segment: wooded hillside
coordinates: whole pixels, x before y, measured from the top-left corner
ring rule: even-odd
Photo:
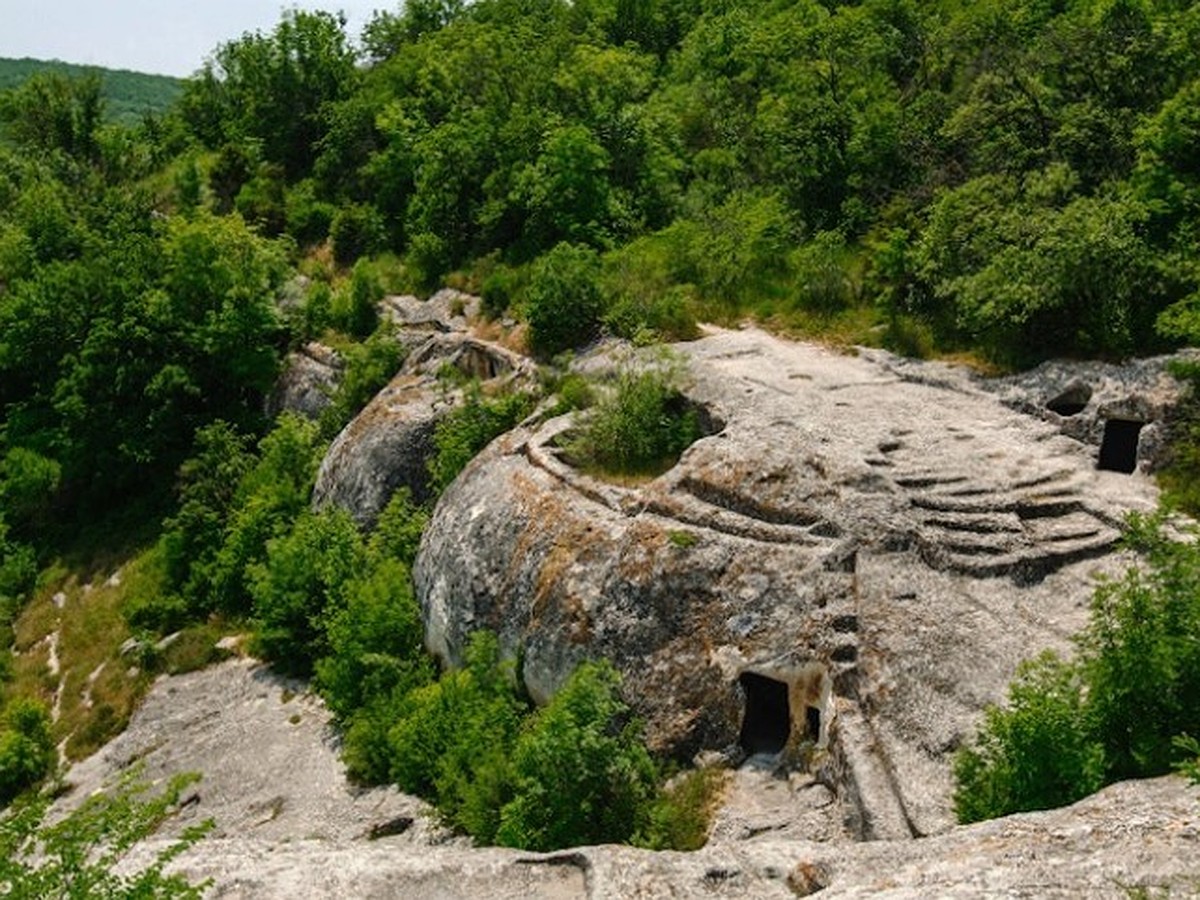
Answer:
[[[51,73],[71,78],[83,78],[93,73],[101,79],[103,95],[107,105],[107,115],[110,120],[128,126],[136,126],[146,114],[160,115],[166,112],[182,93],[182,81],[173,77],[73,64],[56,60],[50,61],[23,58],[19,59],[0,59],[0,91],[18,87],[34,74]]]

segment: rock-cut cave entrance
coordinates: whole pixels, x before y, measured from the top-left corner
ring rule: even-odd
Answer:
[[[1135,471],[1137,464],[1137,454],[1139,434],[1145,423],[1138,421],[1112,418],[1106,421],[1103,437],[1100,449],[1098,465],[1098,469],[1130,474]]]
[[[751,672],[744,672],[739,677],[739,682],[744,692],[746,700],[740,739],[741,747],[750,755],[761,753],[776,754],[783,750],[791,732],[791,716],[788,685],[781,681]]]

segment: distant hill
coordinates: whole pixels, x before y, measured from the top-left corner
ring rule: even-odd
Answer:
[[[0,91],[17,87],[34,74],[41,72],[56,72],[71,77],[80,77],[92,73],[99,74],[102,79],[108,120],[125,124],[136,124],[146,112],[162,113],[173,104],[182,91],[182,80],[173,77],[109,69],[97,66],[87,66],[57,61],[44,61],[27,58],[19,59],[0,59]]]

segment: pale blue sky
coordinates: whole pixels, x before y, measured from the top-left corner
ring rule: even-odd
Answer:
[[[181,76],[192,74],[218,44],[251,31],[272,29],[285,8],[342,10],[348,15],[347,33],[356,40],[374,8],[399,9],[399,0],[308,0],[299,3],[288,0],[0,0],[0,57],[13,58],[31,57]]]

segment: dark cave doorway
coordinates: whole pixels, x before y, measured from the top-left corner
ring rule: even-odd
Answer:
[[[1145,422],[1113,418],[1106,421],[1099,456],[1098,469],[1130,474],[1135,471],[1137,464],[1137,453],[1139,436]]]
[[[738,677],[746,699],[742,726],[739,742],[747,754],[776,754],[782,751],[786,745],[791,732],[791,716],[788,685],[784,682],[751,672],[744,672]]]

